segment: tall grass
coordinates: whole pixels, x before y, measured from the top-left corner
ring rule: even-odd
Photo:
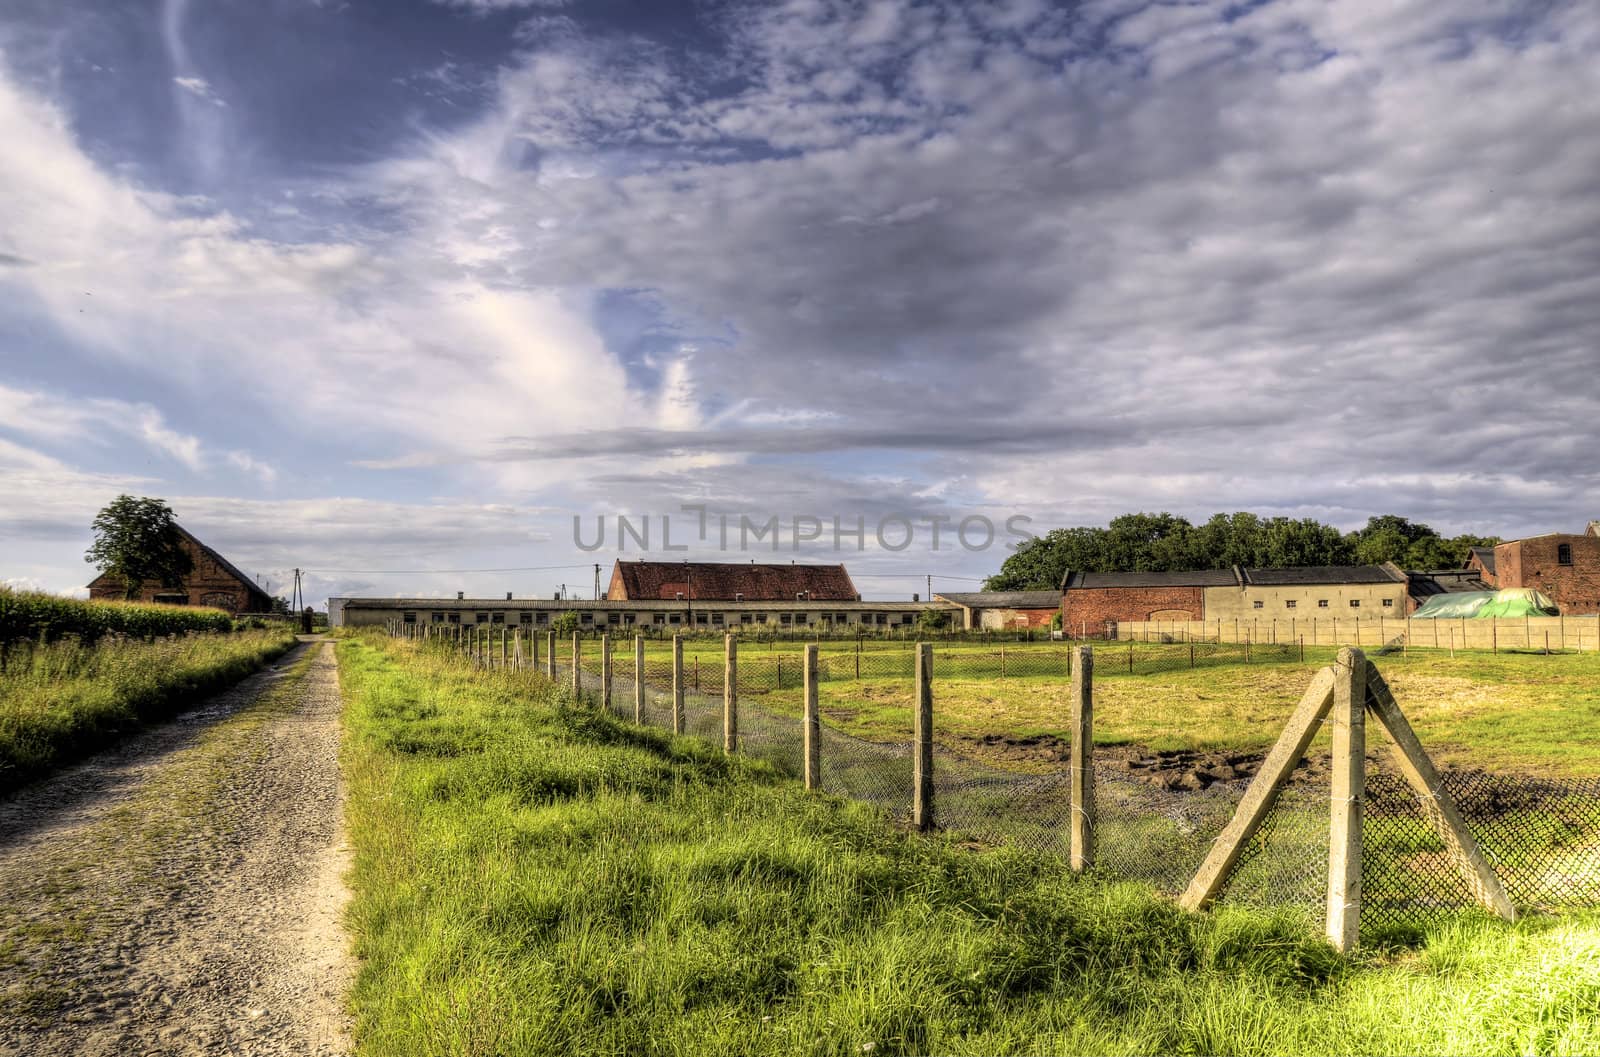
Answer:
[[[70,636],[91,643],[108,634],[145,638],[195,632],[228,632],[234,627],[232,617],[220,609],[125,602],[83,601],[37,592],[20,592],[0,587],[0,644],[22,641],[51,642]]]
[[[146,722],[169,715],[206,694],[219,691],[287,650],[294,643],[293,633],[283,628],[222,635],[197,634],[144,641],[116,636],[104,637],[91,647],[72,637],[42,646],[27,644],[0,648],[0,791],[8,790],[40,776],[71,759],[109,743]]]
[[[354,995],[363,1054],[665,1054],[1590,1052],[1600,1048],[1600,915],[1508,926],[1468,915],[1429,935],[1422,949],[1343,960],[1296,918],[1238,910],[1192,917],[1140,886],[1072,879],[1058,860],[1006,851],[976,853],[896,831],[868,807],[810,795],[763,764],[577,708],[532,672],[476,672],[440,651],[371,635],[344,637],[339,646],[348,727],[349,821],[355,856],[351,918],[362,967]]]

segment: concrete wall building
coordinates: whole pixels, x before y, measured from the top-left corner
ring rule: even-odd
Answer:
[[[248,576],[186,530],[178,526],[181,547],[190,557],[193,567],[181,586],[169,589],[154,581],[144,583],[135,597],[138,601],[178,605],[215,607],[234,614],[271,612],[272,598]],[[125,597],[124,580],[102,573],[87,586],[91,600],[120,600]]]
[[[1088,634],[1120,622],[1269,620],[1336,616],[1361,619],[1405,615],[1408,609],[1407,574],[1391,564],[1376,566],[1314,567],[1115,573],[1067,573],[1061,590],[1064,627]]]
[[[934,594],[934,600],[958,607],[961,615],[955,626],[958,630],[1022,630],[1049,627],[1055,616],[1061,612],[1061,592],[1046,590],[1042,591],[963,592]]]
[[[930,602],[785,602],[642,600],[457,599],[402,598],[345,598],[338,600],[339,623],[350,626],[381,625],[394,621],[410,624],[514,626],[544,632],[566,612],[576,613],[580,630],[606,630],[631,634],[648,628],[661,633],[718,632],[738,629],[779,631],[813,628],[823,632],[838,630],[888,630],[910,628]],[[935,602],[932,607],[960,616],[957,607]]]

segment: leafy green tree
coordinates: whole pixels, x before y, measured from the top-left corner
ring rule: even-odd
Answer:
[[[946,611],[929,607],[920,611],[916,623],[918,632],[937,632],[945,630],[949,624],[950,614]]]
[[[179,588],[193,567],[192,559],[185,550],[170,507],[160,499],[121,495],[99,511],[92,524],[95,538],[86,555],[86,561],[94,565],[103,573],[122,580],[125,599],[135,599],[146,581],[154,581],[167,588]]]
[[[1105,563],[1104,550],[1106,530],[1098,527],[1055,528],[1044,535],[1024,541],[1003,563],[1000,571],[985,582],[986,590],[1037,590],[1058,588],[1067,569],[1101,571]]]
[[[1311,519],[1296,519],[1279,517],[1269,519],[1263,523],[1259,547],[1250,566],[1259,568],[1340,565],[1352,563],[1354,557],[1352,545],[1338,529]]]
[[[559,614],[552,622],[549,628],[557,634],[558,638],[569,638],[579,629],[579,618],[577,613],[569,611]]]

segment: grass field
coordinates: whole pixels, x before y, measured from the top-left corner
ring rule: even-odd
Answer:
[[[1370,656],[1437,761],[1446,766],[1549,776],[1600,774],[1600,653],[1421,651]],[[1188,646],[1132,645],[1136,674],[1127,674],[1128,643],[1096,646],[1096,744],[1131,745],[1158,752],[1181,750],[1262,752],[1274,741],[1316,668],[1330,663],[1337,651],[1329,646],[1273,653],[1261,648],[1247,664],[1237,650],[1227,661],[1189,668]],[[951,748],[982,757],[1007,754],[1009,743],[1035,737],[1067,739],[1067,645],[1007,645],[1007,674],[1001,677],[997,646],[938,643],[935,648],[935,737]],[[853,644],[825,643],[820,651],[826,673],[818,694],[825,716],[845,732],[876,741],[905,741],[911,729],[912,650],[901,642],[866,642],[857,679]],[[740,643],[740,693],[753,703],[797,718],[801,708],[801,647],[793,643]],[[702,638],[685,641],[685,667],[692,684],[707,693],[721,693],[722,641]],[[669,684],[669,644],[647,644],[647,670],[652,683]],[[618,642],[614,662],[619,672],[632,673],[631,643]],[[598,665],[598,643],[585,641],[586,667]],[[1041,764],[1015,753],[1009,761],[1025,768]],[[560,661],[570,660],[570,643],[564,643]]]
[[[70,639],[44,646],[14,646],[6,650],[0,677],[0,791],[17,787],[148,722],[168,715],[210,693],[221,690],[287,650],[294,642],[293,632],[280,628],[138,640],[107,637],[91,647]]]
[[[1235,910],[1190,917],[1141,887],[1071,879],[1056,859],[1007,851],[974,853],[895,831],[868,807],[810,795],[761,764],[572,707],[534,673],[476,671],[441,653],[371,635],[342,637],[339,647],[348,729],[349,820],[354,851],[352,924],[363,963],[354,998],[362,1054],[636,1053],[640,1054],[1155,1053],[1582,1053],[1600,1051],[1600,914],[1527,920],[1513,927],[1465,915],[1428,932],[1422,947],[1340,959],[1296,918]]]

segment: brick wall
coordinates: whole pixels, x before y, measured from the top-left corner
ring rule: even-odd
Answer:
[[[1056,608],[1042,609],[995,608],[979,610],[978,626],[985,629],[1004,630],[1021,630],[1033,628],[1048,628],[1058,612]]]
[[[1491,586],[1497,586],[1498,560],[1497,561],[1497,573],[1492,573],[1485,567],[1476,554],[1471,554],[1466,565],[1468,569],[1475,570],[1483,581]]]
[[[1203,589],[1199,587],[1118,587],[1114,588],[1073,588],[1063,592],[1063,625],[1068,628],[1086,626],[1093,632],[1112,621],[1146,621],[1155,613],[1186,612],[1191,620],[1203,619]]]
[[[1545,594],[1566,614],[1600,614],[1600,538],[1592,535],[1556,534],[1500,544],[1496,549],[1497,583],[1502,588],[1534,588]],[[1572,564],[1560,564],[1560,549],[1564,546],[1570,547]]]
[[[260,610],[261,606],[251,607],[249,587],[229,573],[203,551],[187,540],[180,544],[193,561],[193,570],[179,589],[164,588],[152,581],[144,584],[135,600],[145,602],[159,601],[200,606],[213,606],[235,613]],[[89,587],[92,600],[121,600],[123,596],[123,582],[101,575]]]

